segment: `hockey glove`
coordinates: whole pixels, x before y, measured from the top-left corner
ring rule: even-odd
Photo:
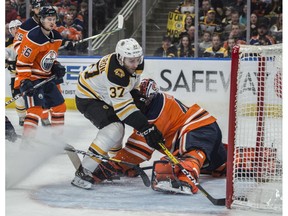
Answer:
[[[55,61],[51,69],[52,75],[53,73],[56,77],[56,79],[60,79],[64,77],[66,73],[66,68],[57,61]]]
[[[76,44],[71,41],[66,41],[64,44],[64,48],[67,50],[75,50],[75,46]]]
[[[156,125],[152,124],[150,124],[148,128],[141,132],[143,136],[144,136],[146,141],[149,146],[158,150],[162,149],[161,148],[158,144],[159,143],[165,143],[165,141],[163,137],[161,132],[157,129]]]
[[[20,88],[21,93],[25,92],[26,95],[30,97],[32,97],[34,93],[33,84],[31,80],[29,79],[25,79],[21,81]]]
[[[132,97],[137,108],[143,113],[145,108],[145,103],[146,97],[140,93],[140,91],[136,89],[134,89],[130,91],[130,93]]]

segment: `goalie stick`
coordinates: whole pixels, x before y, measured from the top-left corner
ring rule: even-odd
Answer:
[[[114,33],[119,31],[123,29],[124,19],[123,15],[118,15],[118,25],[116,29],[109,31],[101,33],[98,34],[87,38],[76,41],[71,41],[73,44],[73,46],[78,45],[76,44],[82,43],[86,41],[94,39],[100,37]],[[64,45],[60,47],[59,46],[59,50],[65,49],[64,48],[68,45]]]
[[[150,180],[146,173],[138,166],[134,164],[120,160],[112,158],[99,154],[95,154],[91,152],[88,152],[76,149],[72,146],[68,144],[67,143],[64,149],[67,153],[75,168],[79,169],[77,168],[80,166],[81,162],[77,154],[77,153],[91,157],[94,157],[99,159],[103,161],[110,161],[123,164],[134,169],[140,176],[141,177],[143,182],[146,187],[150,187]],[[71,154],[71,153],[75,153],[76,155]]]
[[[36,89],[48,82],[54,79],[55,77],[55,75],[52,75],[52,76],[35,85],[34,84],[33,88],[21,93],[17,94],[16,96],[5,102],[5,106],[6,106],[17,100],[18,98],[22,97],[28,93],[28,92]]]
[[[212,197],[198,182],[196,182],[195,178],[184,168],[173,154],[167,149],[163,143],[158,143],[158,144],[169,158],[172,162],[180,168],[182,173],[186,175],[189,180],[194,183],[199,190],[215,205],[224,206],[226,201],[226,199],[224,198],[217,199]]]

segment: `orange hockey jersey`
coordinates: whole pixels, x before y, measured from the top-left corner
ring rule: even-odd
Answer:
[[[16,64],[16,69],[17,75],[15,81],[14,87],[19,88],[21,80],[25,79],[29,79],[33,81],[37,79],[45,79],[51,76],[51,69],[55,60],[56,60],[58,54],[58,50],[62,42],[62,38],[60,34],[55,30],[51,30],[49,37],[45,35],[42,31],[40,25],[27,33],[28,34],[24,37],[19,49],[19,53],[18,58]]]
[[[34,17],[31,17],[24,22],[23,22],[19,29],[18,29],[16,34],[14,38],[13,44],[14,48],[18,55],[20,54],[19,51],[20,45],[23,39],[30,30],[38,26],[39,25],[37,21],[36,21]]]
[[[216,118],[212,116],[205,110],[195,103],[192,107],[187,107],[180,102],[172,96],[164,93],[159,93],[152,101],[148,108],[145,112],[145,114],[149,121],[149,123],[154,123],[157,127],[162,133],[165,140],[165,146],[172,152],[178,149],[175,145],[177,140],[179,147],[179,153],[182,154],[186,152],[185,147],[185,134],[190,131],[214,123],[216,120]],[[129,137],[125,147],[114,157],[125,161],[137,164],[150,159],[152,154],[154,150],[146,144],[145,138],[138,132],[134,130],[134,133]]]

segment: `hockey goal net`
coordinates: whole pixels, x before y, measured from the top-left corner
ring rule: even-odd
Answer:
[[[234,47],[232,55],[231,73],[230,102],[228,145],[226,205],[229,208],[248,208],[260,210],[282,212],[282,103],[282,44],[267,46],[256,46],[242,45]]]

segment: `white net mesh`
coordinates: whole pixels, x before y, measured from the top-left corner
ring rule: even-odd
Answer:
[[[271,46],[240,46],[239,55],[239,67],[237,75],[236,115],[235,144],[233,170],[233,201],[232,206],[270,210],[280,212],[282,211],[282,45],[273,45]]]

